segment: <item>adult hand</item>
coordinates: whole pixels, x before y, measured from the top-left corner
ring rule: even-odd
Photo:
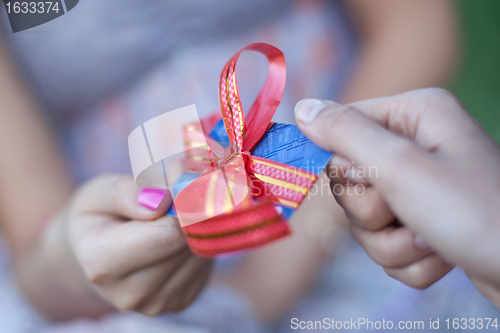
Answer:
[[[172,202],[169,197],[164,198],[158,208],[153,211],[137,204],[138,189],[132,177],[111,175],[97,178],[82,186],[69,201],[65,208],[55,217],[44,234],[42,250],[43,258],[48,260],[59,270],[66,289],[76,294],[80,291],[90,288],[112,307],[122,310],[134,310],[150,316],[169,311],[179,311],[187,307],[195,298],[207,282],[211,271],[212,260],[200,258],[192,254],[187,246],[178,222],[174,217],[164,215]]]
[[[452,94],[442,89],[423,89],[394,96],[362,101],[343,106],[330,101],[304,100],[296,105],[296,120],[301,131],[322,148],[336,152],[328,170],[334,195],[349,217],[353,236],[373,260],[382,266],[389,275],[415,288],[425,288],[441,278],[455,265],[459,265],[484,295],[500,306],[500,190],[500,148],[466,111]]]

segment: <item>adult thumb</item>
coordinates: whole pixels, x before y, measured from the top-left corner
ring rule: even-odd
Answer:
[[[391,132],[352,106],[339,104],[329,101],[313,99],[304,99],[295,106],[295,116],[298,127],[311,141],[326,150],[334,152],[358,165],[367,167],[376,166],[381,172],[380,177],[391,174],[395,167],[399,168],[405,161],[404,158],[410,156],[416,157],[424,153],[421,149],[408,139]]]

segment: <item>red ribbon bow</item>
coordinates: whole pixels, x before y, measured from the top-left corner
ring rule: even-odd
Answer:
[[[236,251],[263,244],[287,235],[291,232],[288,226],[274,207],[274,203],[296,209],[317,178],[315,174],[287,165],[251,155],[250,152],[261,139],[272,125],[271,120],[281,100],[284,90],[286,78],[286,67],[283,52],[269,44],[257,43],[247,46],[228,61],[221,74],[219,90],[221,108],[225,126],[231,144],[227,149],[208,137],[203,137],[208,146],[191,149],[190,145],[204,135],[202,129],[192,125],[186,126],[184,130],[187,160],[186,171],[194,171],[202,174],[179,193],[173,201],[190,248],[198,255],[211,257],[221,253]],[[242,110],[236,75],[236,63],[241,53],[248,50],[258,51],[269,59],[269,71],[265,83],[245,118]]]

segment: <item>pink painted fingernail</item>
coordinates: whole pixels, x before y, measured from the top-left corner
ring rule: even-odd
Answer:
[[[151,210],[156,210],[165,196],[167,192],[166,190],[158,189],[150,189],[146,188],[141,190],[138,196],[138,203],[143,206]]]
[[[415,235],[414,240],[415,246],[423,250],[431,249],[430,248],[430,247],[424,239],[419,235]]]

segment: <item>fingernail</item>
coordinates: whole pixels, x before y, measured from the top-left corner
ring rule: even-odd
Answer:
[[[306,124],[310,123],[314,120],[317,115],[327,104],[320,100],[316,99],[303,99],[296,104],[295,109],[295,115],[296,119]]]
[[[142,189],[139,194],[137,199],[139,204],[151,210],[156,210],[165,196],[167,192],[166,190],[156,189],[149,189],[145,188],[147,189]]]
[[[430,248],[430,247],[424,239],[419,235],[415,235],[414,240],[414,242],[415,246],[423,250],[431,249]]]

